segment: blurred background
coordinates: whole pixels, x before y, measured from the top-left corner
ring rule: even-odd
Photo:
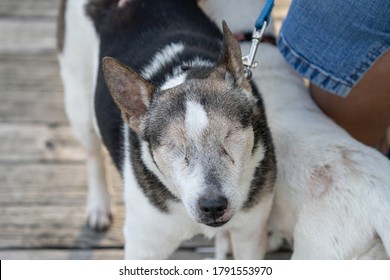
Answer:
[[[86,173],[84,162],[85,154],[75,139],[69,126],[64,112],[62,86],[60,79],[56,53],[56,18],[60,0],[0,0],[0,259],[123,259],[123,236],[122,232],[123,212],[122,189],[118,175],[108,159],[110,189],[113,205],[113,225],[106,233],[95,233],[86,227],[85,203],[87,186]],[[213,257],[212,241],[198,237],[183,244],[170,258],[175,259],[200,259]],[[291,0],[276,0],[273,13],[276,30],[280,29],[281,22],[285,15]],[[288,251],[266,256],[271,259],[289,257]]]

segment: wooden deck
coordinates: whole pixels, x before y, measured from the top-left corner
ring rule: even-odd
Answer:
[[[113,225],[106,233],[94,233],[85,226],[86,172],[84,162],[84,152],[74,138],[64,113],[62,90],[55,50],[55,24],[58,4],[59,0],[1,0],[0,5],[0,198],[0,259],[123,259],[123,238],[122,234],[123,212],[122,189],[116,172],[107,161],[111,171],[109,177],[112,187],[110,191],[112,195],[114,220]],[[176,259],[200,259],[212,257],[212,242],[200,238],[196,238],[183,244],[171,258]],[[290,0],[278,1],[274,11],[277,29],[288,7]],[[280,253],[268,256],[268,258],[287,258],[290,253]]]

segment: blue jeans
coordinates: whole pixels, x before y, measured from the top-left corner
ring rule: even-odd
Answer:
[[[283,23],[278,41],[278,47],[288,63],[304,77],[308,79],[314,84],[339,96],[346,96],[367,70],[373,65],[376,60],[390,48],[390,0],[322,0],[318,1],[308,0],[293,0],[287,16]]]

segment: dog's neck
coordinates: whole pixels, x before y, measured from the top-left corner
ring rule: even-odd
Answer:
[[[306,110],[310,107],[310,110],[319,110],[311,98],[307,87],[304,83],[302,79],[285,61],[277,48],[269,44],[260,44],[256,59],[258,60],[258,67],[252,71],[253,77],[258,83],[259,90],[263,94],[263,98],[266,104],[271,120],[273,112],[276,114],[280,110],[299,108]],[[249,43],[244,43],[243,49],[248,47]],[[267,77],[274,77],[271,79]]]

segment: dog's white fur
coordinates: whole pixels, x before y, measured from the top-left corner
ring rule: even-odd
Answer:
[[[264,45],[259,50],[259,68],[254,71],[253,76],[263,94],[269,122],[275,145],[278,170],[275,188],[275,198],[269,224],[271,229],[288,240],[293,246],[293,259],[348,259],[371,258],[388,258],[390,253],[390,161],[378,152],[358,142],[322,113],[312,100],[307,89],[302,80],[285,62],[275,47]]]

